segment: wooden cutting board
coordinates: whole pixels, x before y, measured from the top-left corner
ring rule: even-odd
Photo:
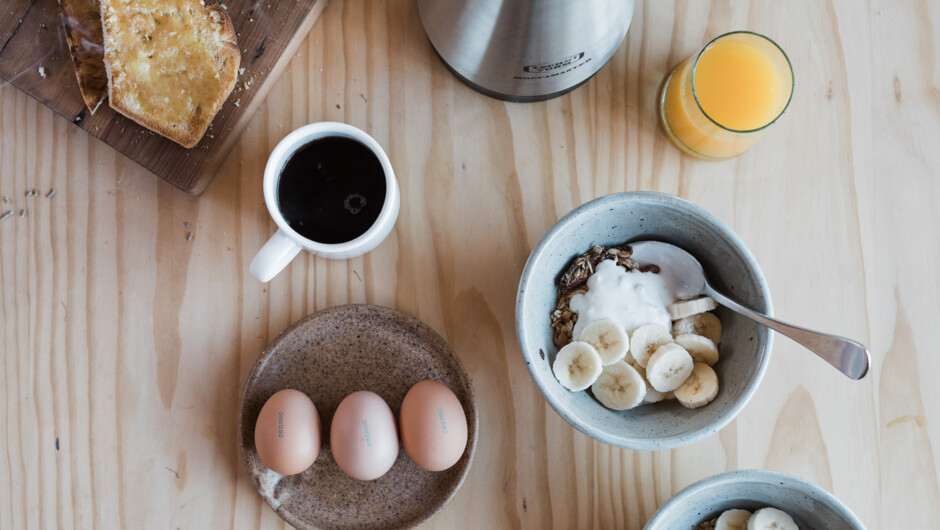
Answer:
[[[58,113],[173,185],[189,193],[200,194],[206,187],[224,158],[329,0],[226,0],[222,2],[236,29],[242,69],[237,85],[200,143],[192,149],[186,149],[140,126],[103,105],[91,116],[83,104],[60,19],[57,0],[4,0],[0,5],[0,77],[23,90]]]

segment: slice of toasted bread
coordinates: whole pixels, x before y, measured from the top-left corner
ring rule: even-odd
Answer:
[[[199,0],[100,0],[105,48],[104,62],[107,70],[110,106],[122,114],[187,148],[197,144],[236,83],[240,59],[233,24],[219,5],[204,6]]]
[[[100,13],[98,0],[59,0],[62,21],[80,89],[85,103],[92,115],[107,96],[107,75],[103,60],[104,52]]]

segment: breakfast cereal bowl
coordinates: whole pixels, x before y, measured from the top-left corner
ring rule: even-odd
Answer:
[[[641,450],[669,449],[693,443],[718,431],[736,416],[754,393],[768,365],[772,339],[768,329],[720,306],[715,312],[722,322],[723,332],[719,348],[720,360],[713,367],[719,379],[719,392],[712,402],[702,408],[686,409],[673,399],[621,411],[606,409],[589,392],[572,392],[561,385],[553,373],[552,365],[559,350],[554,344],[550,316],[556,305],[557,279],[573,259],[595,245],[610,246],[632,241],[658,240],[679,246],[698,258],[714,287],[740,303],[768,315],[772,313],[770,295],[764,278],[754,258],[737,235],[718,218],[695,204],[674,196],[651,192],[627,192],[605,196],[587,203],[566,215],[549,230],[532,252],[522,274],[516,300],[516,327],[519,344],[530,373],[548,402],[567,422],[594,439],[619,447]]]
[[[800,528],[831,528],[864,530],[863,524],[844,504],[827,491],[801,478],[783,473],[759,470],[742,470],[716,475],[702,480],[680,491],[658,510],[645,526],[645,530],[693,529],[702,523],[713,520],[727,509],[742,509],[751,511],[770,506],[786,512]]]

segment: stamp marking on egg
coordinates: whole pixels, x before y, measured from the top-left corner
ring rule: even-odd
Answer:
[[[366,420],[362,420],[361,422],[363,427],[363,431],[365,436],[366,446],[371,447],[372,446],[372,442],[368,426],[368,424]]]
[[[442,407],[438,407],[437,409],[439,420],[441,424],[442,428],[442,432],[445,434],[449,433],[448,432],[446,420],[444,418],[443,411]]]
[[[284,412],[279,410],[278,415],[278,438],[283,438],[284,436],[284,425],[283,420]]]

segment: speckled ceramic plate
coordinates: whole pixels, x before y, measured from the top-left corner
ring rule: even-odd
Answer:
[[[433,329],[412,317],[391,309],[372,305],[347,305],[327,309],[305,317],[280,334],[259,358],[248,377],[242,394],[239,423],[239,445],[251,479],[267,503],[286,521],[298,528],[403,528],[418,525],[436,513],[454,496],[467,474],[476,444],[477,428],[476,404],[470,381],[452,349]],[[342,399],[356,390],[371,390],[384,398],[397,418],[404,395],[416,383],[425,379],[437,380],[452,389],[463,405],[468,421],[468,444],[463,456],[454,467],[442,472],[430,472],[420,468],[410,460],[402,448],[390,472],[374,481],[360,481],[346,476],[335,463],[329,445],[329,428],[334,412]],[[262,464],[254,446],[255,421],[265,401],[276,392],[286,388],[294,388],[304,392],[312,399],[321,417],[323,446],[315,464],[299,475],[282,476],[269,470]]]

